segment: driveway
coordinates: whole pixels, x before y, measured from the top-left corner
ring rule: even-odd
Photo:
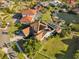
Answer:
[[[9,37],[7,34],[3,34],[1,29],[0,32],[0,47],[3,47],[4,43],[9,43],[10,42]]]

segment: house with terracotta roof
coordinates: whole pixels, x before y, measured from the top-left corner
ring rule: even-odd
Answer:
[[[30,23],[34,22],[33,17],[34,16],[26,16],[20,19],[20,23]]]
[[[22,15],[26,16],[27,15],[33,16],[34,15],[37,13],[37,10],[33,9],[25,9],[21,10]]]
[[[35,9],[24,9],[22,10],[18,13],[17,13],[13,16],[14,22],[18,21],[16,22],[26,23],[30,23],[35,21],[35,17],[37,14],[37,10]]]
[[[25,37],[29,36],[30,34],[34,36],[37,40],[41,41],[46,37],[47,37],[52,33],[50,28],[48,28],[46,24],[44,24],[39,21],[36,21],[32,23],[31,22],[30,27],[28,27],[22,30],[23,34],[24,32]],[[48,34],[47,35],[47,33],[48,33]]]
[[[21,11],[21,12],[23,16],[24,17],[20,19],[20,22],[23,23],[28,23],[26,22],[31,23],[35,21],[35,17],[37,13],[37,10],[33,9],[25,9]]]

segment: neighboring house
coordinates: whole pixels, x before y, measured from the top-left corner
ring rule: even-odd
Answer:
[[[35,21],[35,18],[37,14],[37,10],[33,9],[25,9],[23,10],[19,13],[18,13],[13,16],[14,20],[14,21],[24,23],[31,23]]]
[[[51,31],[51,29],[49,28],[44,24],[39,21],[35,21],[34,23],[30,24],[30,27],[28,27],[22,30],[22,31],[26,37],[30,35],[33,35],[37,40],[42,41],[45,37],[50,36],[50,34],[46,35],[47,33]]]
[[[14,21],[24,23],[31,23],[35,21],[35,17],[37,14],[37,10],[33,9],[25,9],[23,10],[19,13],[17,13],[13,16],[14,20]]]
[[[25,9],[21,11],[21,12],[24,18],[25,17],[32,17],[32,21],[35,21],[36,13],[37,15],[37,10],[35,9]]]

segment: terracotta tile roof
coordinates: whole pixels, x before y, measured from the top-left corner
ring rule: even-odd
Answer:
[[[27,36],[28,36],[30,32],[30,27],[28,27],[22,30],[22,31],[26,37]]]
[[[25,9],[20,12],[23,14],[31,14],[32,15],[36,14],[37,10],[31,9]]]
[[[25,22],[31,23],[32,21],[32,16],[26,16],[20,19],[21,24],[22,23],[27,23]]]

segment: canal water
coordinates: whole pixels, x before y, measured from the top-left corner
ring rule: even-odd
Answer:
[[[57,15],[60,19],[64,20],[68,23],[72,23],[71,22],[75,23],[79,23],[79,15],[75,14],[63,13],[62,11],[60,14],[60,11]]]

